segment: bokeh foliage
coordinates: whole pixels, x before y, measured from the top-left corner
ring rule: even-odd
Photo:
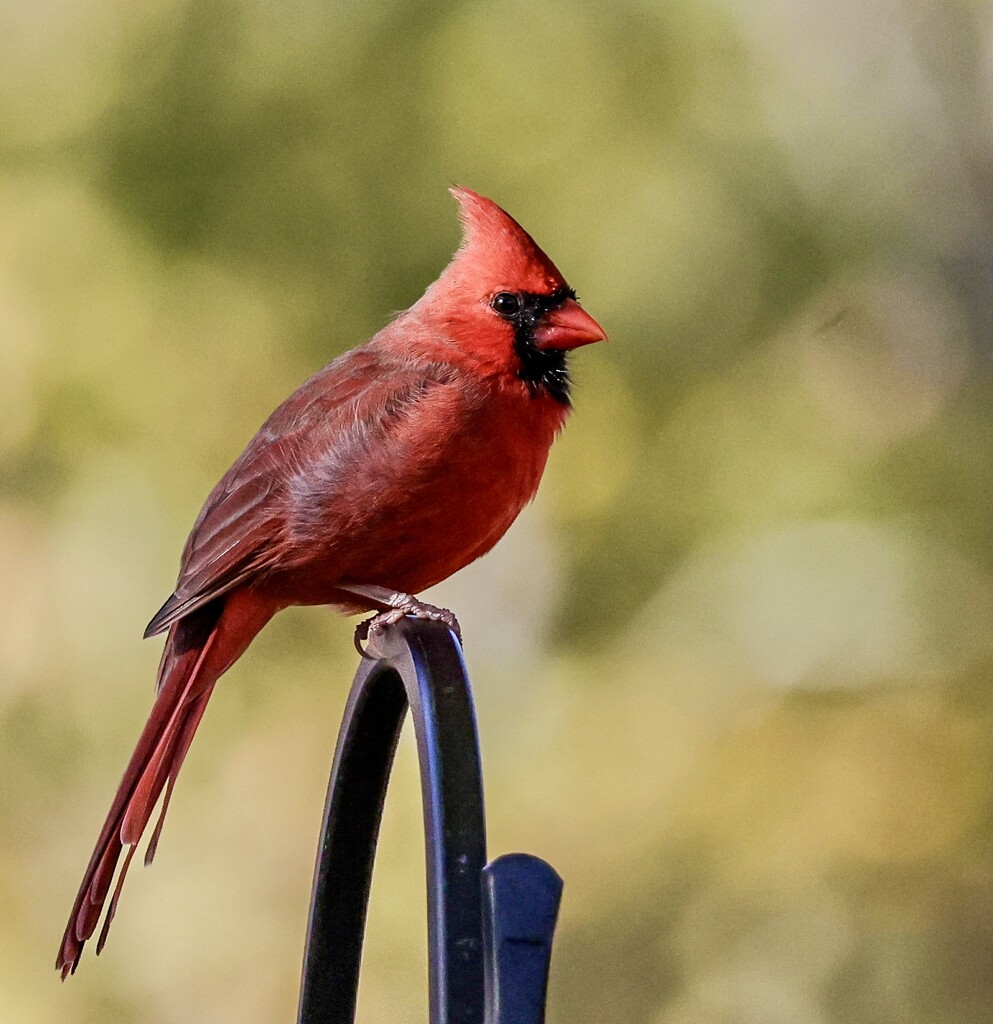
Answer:
[[[80,871],[149,700],[158,647],[137,637],[170,588],[181,543],[205,493],[272,407],[321,363],[365,338],[436,276],[458,239],[447,184],[461,181],[501,201],[548,248],[612,340],[576,356],[577,412],[554,452],[541,496],[494,553],[437,591],[461,615],[479,703],[493,852],[527,848],[550,859],[567,881],[551,995],[552,1024],[981,1023],[993,1004],[993,594],[991,313],[993,309],[993,20],[985,4],[760,2],[482,3],[54,0],[0,7],[0,1016],[9,1021],[267,1021],[292,1019],[314,847],[330,751],[353,664],[348,624],[313,609],[283,613],[220,687],[185,770],[155,872],[132,878],[106,954],[61,988],[50,966]],[[414,759],[407,743],[383,834],[362,997],[363,1021],[414,1022],[425,1018],[421,836]]]

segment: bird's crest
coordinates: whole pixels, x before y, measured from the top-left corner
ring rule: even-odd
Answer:
[[[463,241],[451,264],[451,270],[456,268],[464,274],[479,270],[498,287],[509,287],[538,294],[550,294],[566,285],[561,273],[528,233],[508,214],[494,202],[465,187],[455,186],[449,190],[459,204],[463,235]]]

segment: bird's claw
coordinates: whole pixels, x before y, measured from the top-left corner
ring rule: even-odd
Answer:
[[[357,651],[364,659],[375,660],[370,651],[380,633],[386,628],[398,622],[407,615],[416,618],[442,622],[453,632],[461,646],[462,638],[460,625],[455,615],[449,610],[420,601],[410,595],[398,593],[392,596],[391,607],[359,623],[354,632],[354,643]]]

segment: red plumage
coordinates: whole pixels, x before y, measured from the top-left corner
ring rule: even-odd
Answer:
[[[442,580],[492,548],[537,490],[550,447],[569,410],[565,351],[604,338],[602,330],[580,306],[557,269],[523,229],[494,203],[467,189],[455,188],[464,230],[463,243],[444,272],[422,298],[361,347],[340,356],[306,382],[273,413],[208,498],[186,543],[176,590],[150,623],[145,636],[168,630],[154,706],[118,789],[77,896],[56,961],[63,977],[74,971],[104,909],[121,853],[128,848],[97,947],[102,949],[129,862],[161,796],[166,795],[144,860],[151,861],[175,779],[217,679],[238,658],[274,613],[291,604],[330,604],[347,613],[379,609],[382,622],[405,612],[450,618],[450,614],[418,603],[410,596]]]

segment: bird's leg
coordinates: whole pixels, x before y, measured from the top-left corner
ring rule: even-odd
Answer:
[[[461,630],[457,618],[451,611],[420,601],[412,595],[372,585],[350,585],[338,587],[344,591],[364,598],[385,609],[357,625],[355,633],[355,645],[361,655],[369,657],[361,644],[376,635],[380,630],[399,621],[406,615],[444,623],[455,635],[461,644]]]

